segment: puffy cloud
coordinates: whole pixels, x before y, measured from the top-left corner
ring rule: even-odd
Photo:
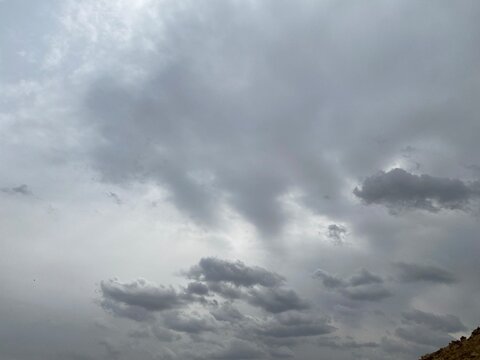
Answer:
[[[457,282],[456,277],[451,273],[445,269],[436,266],[419,264],[415,263],[409,263],[399,262],[395,264],[398,270],[400,280],[407,282],[429,282],[436,283],[451,284]]]
[[[353,193],[367,204],[381,204],[393,209],[416,208],[434,212],[444,209],[457,210],[455,209],[466,210],[471,199],[480,197],[480,182],[466,183],[458,179],[436,177],[424,174],[420,175],[416,175],[399,168],[396,168],[387,172],[382,171],[364,180],[361,188],[355,188]]]
[[[187,277],[198,280],[209,282],[223,282],[230,283],[238,287],[251,287],[257,285],[268,287],[274,287],[282,285],[285,280],[281,275],[268,271],[260,267],[249,267],[240,261],[233,262],[210,257],[208,258],[202,258],[199,263],[191,268],[186,274]]]

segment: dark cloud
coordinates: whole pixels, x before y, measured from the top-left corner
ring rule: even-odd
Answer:
[[[405,321],[409,323],[413,323],[426,326],[433,330],[441,331],[450,333],[451,332],[455,332],[464,331],[468,328],[461,322],[459,318],[453,315],[448,314],[446,315],[439,315],[414,309],[408,312],[402,313],[402,316]]]
[[[371,341],[365,342],[360,342],[352,339],[342,342],[335,339],[327,338],[322,338],[317,342],[319,346],[324,346],[336,349],[346,350],[355,349],[377,348],[381,345],[379,343]]]
[[[365,269],[361,269],[359,273],[353,275],[349,280],[349,284],[353,286],[372,284],[379,284],[383,283],[383,279],[379,276],[372,273]]]
[[[265,287],[274,287],[282,285],[285,279],[278,274],[266,270],[260,267],[249,267],[239,261],[234,262],[213,258],[202,258],[199,263],[186,272],[186,276],[192,279],[209,282],[223,282],[230,283],[238,287],[251,287],[257,285]]]
[[[111,198],[117,205],[122,205],[123,203],[123,202],[119,195],[113,192],[107,192],[107,196]]]
[[[234,323],[244,319],[244,315],[236,308],[231,304],[229,303],[224,303],[217,308],[211,311],[210,312],[213,317],[218,321],[222,321]]]
[[[187,289],[187,293],[192,294],[199,295],[204,296],[202,295],[207,295],[209,291],[208,286],[200,282],[192,282],[188,284]]]
[[[156,339],[157,339],[162,342],[170,342],[177,341],[181,339],[181,335],[164,327],[157,325],[153,325],[151,330]]]
[[[379,301],[392,296],[392,293],[387,289],[381,285],[377,284],[365,286],[352,286],[341,289],[341,293],[348,298],[352,300],[359,301]]]
[[[448,209],[453,210],[457,209],[466,210],[471,199],[480,197],[480,184],[478,181],[470,183],[466,183],[458,179],[436,177],[424,174],[420,175],[416,175],[399,168],[396,168],[387,172],[382,171],[365,179],[361,188],[355,188],[353,193],[367,204],[381,204],[393,209],[417,208],[433,212],[436,212],[442,209]]]
[[[347,229],[345,226],[341,225],[334,224],[330,224],[328,227],[327,236],[335,242],[335,243],[340,244],[343,242],[345,237],[347,233]]]
[[[20,185],[15,187],[5,188],[0,189],[1,192],[12,195],[18,195],[29,196],[33,195],[33,193],[28,186],[29,185],[23,184]]]
[[[277,288],[269,289],[252,289],[246,298],[250,305],[257,306],[270,313],[279,313],[291,310],[300,310],[308,308],[309,305],[302,299],[299,296],[295,291],[287,289]]]
[[[197,314],[191,313],[181,313],[176,311],[174,312],[168,312],[163,315],[163,323],[167,328],[175,331],[180,332],[191,334],[199,334],[205,332],[213,332],[217,331],[218,326],[215,321],[214,317],[208,316],[203,317]]]
[[[269,337],[278,338],[289,338],[308,337],[328,334],[333,332],[337,329],[330,324],[328,319],[319,317],[311,314],[307,314],[296,312],[287,312],[289,313],[280,314],[268,322],[258,330],[259,334]]]
[[[396,329],[395,334],[400,338],[407,341],[418,344],[423,345],[427,345],[435,347],[442,347],[446,345],[455,338],[443,332],[433,331],[427,327],[415,325],[417,326],[401,327]]]
[[[391,296],[393,294],[384,285],[383,279],[379,276],[372,273],[365,269],[360,270],[348,279],[343,279],[333,275],[321,269],[319,269],[314,272],[314,277],[320,279],[324,287],[328,289],[334,290],[343,296],[351,300],[358,301],[379,301]]]
[[[233,300],[236,299],[244,298],[245,296],[245,292],[240,288],[232,284],[220,282],[212,282],[208,283],[208,290],[219,295],[225,298]]]
[[[456,277],[451,273],[445,269],[436,266],[419,264],[415,263],[409,263],[399,262],[395,264],[395,265],[398,270],[400,280],[407,282],[427,282],[448,284],[452,284],[458,281]]]
[[[141,321],[151,318],[150,312],[161,311],[167,310],[183,306],[185,302],[185,298],[171,287],[158,286],[148,283],[145,279],[140,279],[127,283],[123,283],[117,280],[112,279],[107,281],[102,281],[100,285],[102,296],[102,306],[117,315],[131,318]]]
[[[264,359],[266,355],[264,351],[257,345],[253,343],[239,339],[234,339],[236,340],[231,340],[225,348],[215,353],[211,354],[210,358],[213,359],[237,360],[246,359]]]

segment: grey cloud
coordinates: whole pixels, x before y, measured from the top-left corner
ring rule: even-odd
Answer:
[[[129,331],[128,334],[129,337],[137,339],[143,339],[151,337],[151,333],[148,328],[137,328],[139,329],[134,329]]]
[[[204,284],[200,282],[192,282],[188,284],[187,289],[187,293],[191,294],[200,295],[207,295],[209,290],[207,285]]]
[[[111,311],[117,315],[132,318],[139,321],[146,320],[151,317],[150,312],[169,310],[184,305],[185,301],[181,294],[178,294],[173,288],[169,288],[162,286],[158,286],[148,283],[145,279],[140,279],[127,283],[123,283],[117,280],[113,279],[99,283],[102,295],[102,306]]]
[[[354,349],[379,348],[380,344],[372,341],[362,342],[351,339],[342,342],[335,339],[329,338],[323,338],[318,341],[318,345],[329,347],[336,349],[341,349],[345,350]]]
[[[327,236],[331,239],[336,243],[341,244],[343,241],[347,233],[347,229],[345,226],[341,225],[333,224],[329,224],[328,229]]]
[[[108,192],[107,195],[109,197],[118,205],[122,205],[123,203],[122,199],[119,196],[119,195],[113,192]]]
[[[363,183],[361,188],[355,188],[353,193],[367,204],[381,204],[393,209],[416,208],[434,212],[444,209],[448,209],[453,210],[457,209],[466,210],[470,200],[480,196],[480,184],[478,181],[470,183],[466,183],[458,179],[436,177],[424,174],[420,175],[416,175],[399,168],[396,168],[387,172],[382,171],[375,175],[368,177]]]
[[[278,338],[289,338],[308,337],[328,334],[333,332],[337,329],[330,324],[328,319],[319,317],[311,314],[304,314],[296,312],[290,312],[278,315],[273,319],[266,323],[263,327],[258,330],[259,334],[269,337]]]
[[[308,308],[309,306],[295,291],[281,288],[275,288],[271,289],[267,288],[268,289],[252,289],[246,298],[249,304],[259,307],[270,313],[279,313],[291,310],[300,310]]]
[[[244,315],[236,308],[231,304],[229,303],[224,303],[217,308],[211,311],[210,312],[214,318],[218,321],[233,322],[231,323],[236,322],[241,320],[244,319]]]
[[[349,283],[350,285],[354,286],[371,284],[375,284],[375,283],[379,284],[383,283],[383,279],[379,276],[372,273],[365,269],[361,269],[359,273],[355,274],[350,278]]]
[[[285,279],[278,274],[266,270],[260,267],[249,267],[239,261],[233,262],[210,257],[208,258],[202,258],[199,263],[191,268],[186,274],[187,277],[197,280],[209,282],[226,282],[238,286],[251,287],[257,285],[268,287],[275,287],[284,283]]]
[[[242,289],[237,287],[234,285],[227,283],[220,282],[220,283],[215,282],[212,282],[208,283],[208,290],[219,295],[225,298],[233,300],[235,299],[239,299],[245,297],[245,293]]]
[[[257,345],[253,343],[243,340],[239,339],[235,339],[230,341],[226,348],[211,354],[211,358],[216,359],[223,359],[227,360],[232,359],[232,360],[251,359],[263,359],[266,355],[262,349]]]
[[[180,335],[166,328],[157,325],[153,325],[151,330],[152,330],[153,335],[160,341],[164,342],[168,342],[177,341],[181,339]]]
[[[352,300],[359,301],[379,301],[392,296],[392,294],[389,290],[378,284],[375,284],[370,286],[362,286],[348,287],[341,289],[341,293],[348,298]]]
[[[163,321],[165,326],[170,329],[178,332],[182,332],[190,334],[199,334],[205,332],[215,332],[217,328],[216,323],[212,317],[202,317],[197,314],[191,314],[176,312],[171,312],[163,315]]]
[[[139,306],[125,304],[108,298],[104,298],[100,303],[102,307],[105,311],[109,312],[116,316],[131,319],[140,322],[153,321],[155,317],[154,316],[151,311]]]
[[[270,350],[270,356],[275,359],[294,358],[295,354],[294,353],[291,349],[286,346],[280,346]]]
[[[443,332],[432,331],[432,330],[423,326],[411,326],[409,327],[401,327],[396,329],[395,334],[399,337],[407,341],[418,344],[423,345],[427,345],[437,347],[442,347],[448,344],[451,340],[455,339],[453,337]]]
[[[379,301],[391,296],[392,294],[383,284],[383,279],[379,276],[372,273],[365,269],[360,270],[348,279],[343,279],[329,273],[321,269],[317,269],[314,274],[314,277],[319,278],[322,282],[323,286],[334,291],[351,300],[358,301]]]
[[[1,191],[4,193],[12,195],[18,195],[29,196],[33,195],[33,193],[28,186],[29,185],[23,184],[20,185],[15,187],[6,188],[2,188]]]
[[[399,276],[400,280],[407,282],[427,282],[448,284],[452,284],[458,281],[457,280],[456,277],[451,273],[445,269],[436,266],[419,264],[415,263],[409,263],[399,262],[394,265],[398,268]]]
[[[327,272],[321,269],[317,269],[314,273],[314,277],[317,278],[321,279],[323,284],[325,287],[333,289],[346,286],[346,284],[343,279],[342,279]]]
[[[101,345],[105,348],[106,354],[106,358],[108,359],[112,359],[114,360],[119,359],[122,353],[120,349],[116,346],[110,342],[106,340],[103,340],[98,343]]]
[[[455,316],[450,314],[444,315],[439,315],[414,309],[408,312],[401,313],[405,321],[418,324],[427,326],[431,329],[446,332],[455,332],[462,331],[466,330],[466,326],[461,322],[459,318]]]

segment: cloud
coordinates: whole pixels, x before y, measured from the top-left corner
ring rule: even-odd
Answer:
[[[264,351],[256,344],[239,339],[234,339],[229,342],[226,348],[212,354],[211,354],[210,358],[215,359],[235,360],[248,359],[263,359],[266,355]]]
[[[399,168],[395,168],[387,172],[382,171],[365,179],[361,188],[355,187],[353,193],[367,204],[379,204],[384,205],[391,209],[403,209],[414,208],[426,210],[432,212],[436,212],[442,209],[457,210],[467,210],[470,200],[480,197],[480,182],[466,183],[458,179],[436,177],[424,174],[422,175],[416,175]]]
[[[208,286],[200,282],[192,282],[188,284],[187,289],[187,293],[192,294],[199,295],[204,296],[202,295],[207,295],[209,291]]]
[[[341,225],[334,224],[330,224],[328,227],[327,237],[333,240],[335,243],[340,244],[342,243],[347,233],[347,229],[345,226]]]
[[[297,312],[287,312],[289,313],[280,314],[273,319],[269,321],[257,330],[260,335],[275,338],[289,338],[308,337],[328,334],[333,332],[337,329],[328,323],[330,322],[327,318],[323,318],[310,314],[305,314]]]
[[[185,304],[185,297],[178,293],[172,288],[152,284],[143,279],[139,279],[128,283],[123,283],[116,279],[112,279],[107,281],[102,281],[100,284],[101,293],[103,298],[101,303],[104,308],[119,316],[128,317],[139,321],[143,321],[152,318],[151,312],[162,311],[168,310],[180,307]]]
[[[429,265],[425,265],[414,263],[409,263],[399,262],[394,265],[398,268],[399,276],[400,280],[406,282],[427,282],[448,284],[452,284],[458,281],[456,277],[451,273],[445,269],[435,266]]]
[[[33,195],[33,193],[28,186],[29,185],[23,184],[20,185],[15,187],[5,188],[0,189],[1,192],[12,195],[18,195],[29,196]]]
[[[163,323],[167,328],[175,331],[180,332],[191,334],[199,334],[205,332],[213,332],[217,331],[218,326],[214,318],[207,315],[203,317],[193,313],[181,313],[177,311],[173,312],[168,312],[163,315]]]
[[[432,331],[431,329],[423,326],[417,326],[403,327],[397,328],[394,333],[400,338],[407,341],[418,344],[422,345],[426,345],[436,347],[442,347],[446,345],[455,338],[443,332]]]
[[[210,257],[208,258],[202,258],[200,262],[185,273],[187,277],[192,279],[214,283],[219,282],[223,282],[230,283],[238,287],[251,287],[257,285],[265,287],[274,287],[282,285],[285,279],[278,274],[266,270],[260,267],[249,267],[239,261],[233,262]]]
[[[353,286],[372,284],[379,284],[383,283],[383,279],[379,276],[374,274],[365,269],[361,269],[359,273],[355,274],[350,278],[349,283],[352,287]]]
[[[229,303],[223,303],[217,308],[211,311],[210,312],[213,317],[218,321],[223,321],[232,323],[237,322],[243,319],[244,319],[244,315],[236,308],[231,304]]]
[[[379,301],[392,296],[392,293],[381,285],[377,284],[366,286],[352,286],[341,289],[341,293],[348,298],[352,300],[359,301]]]
[[[161,326],[157,325],[153,325],[151,330],[156,339],[157,339],[162,342],[170,342],[177,341],[181,339],[181,335]]]
[[[252,289],[246,298],[250,305],[257,306],[270,313],[279,313],[291,310],[300,310],[308,308],[309,306],[305,301],[301,299],[295,291],[281,288],[274,288],[272,289]]]
[[[391,296],[393,294],[383,285],[384,281],[381,277],[372,273],[365,269],[361,269],[356,273],[352,275],[349,279],[343,279],[329,273],[321,269],[317,269],[314,274],[314,277],[320,279],[324,287],[335,291],[348,299],[356,301],[379,301]]]
[[[451,332],[465,331],[467,329],[465,325],[461,322],[459,318],[453,315],[448,314],[446,315],[439,315],[415,309],[410,311],[402,313],[402,316],[405,321],[409,323],[413,323],[426,326],[433,330],[441,331],[450,333]]]

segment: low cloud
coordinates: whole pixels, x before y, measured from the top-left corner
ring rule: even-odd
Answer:
[[[411,263],[399,262],[395,264],[398,270],[399,280],[406,282],[429,282],[436,283],[451,284],[457,282],[457,280],[454,275],[450,272],[442,268],[436,266]]]
[[[347,229],[345,226],[341,225],[334,224],[330,224],[328,227],[327,232],[327,237],[337,244],[342,244],[347,233]]]
[[[117,316],[130,318],[139,321],[144,321],[152,318],[152,312],[168,310],[180,307],[185,304],[186,298],[184,294],[181,294],[171,287],[166,287],[150,283],[143,279],[138,279],[128,283],[123,283],[115,279],[100,282],[102,298],[101,304],[104,309],[108,310]]]
[[[320,317],[310,314],[306,314],[298,312],[290,312],[288,313],[280,314],[262,326],[258,331],[259,335],[276,338],[292,338],[318,336],[328,334],[333,332],[337,329],[329,323],[329,319]]]
[[[258,290],[254,289],[250,291],[248,297],[246,298],[249,304],[259,307],[268,312],[273,313],[279,313],[291,310],[302,310],[308,308],[308,304],[293,290],[278,288],[272,289],[260,289]]]
[[[455,332],[462,331],[466,330],[466,326],[461,322],[459,318],[455,316],[450,314],[444,315],[439,315],[414,309],[414,310],[407,312],[402,313],[402,316],[405,322],[410,323],[414,323],[420,325],[425,325],[431,329],[446,332]]]
[[[233,262],[210,257],[208,258],[202,258],[199,263],[191,268],[186,274],[187,277],[192,279],[209,282],[223,282],[230,283],[238,287],[242,286],[247,287],[258,285],[266,287],[273,287],[282,285],[285,280],[281,275],[274,273],[260,267],[249,267],[239,261]]]
[[[365,179],[360,189],[356,186],[353,193],[367,204],[378,204],[383,205],[394,211],[396,210],[416,208],[432,212],[437,212],[443,209],[454,210],[468,210],[470,200],[480,197],[480,182],[465,182],[461,180],[431,176],[426,174],[416,175],[399,168],[396,168],[387,172],[382,171]]]
[[[215,359],[235,360],[246,359],[252,359],[265,358],[266,355],[264,351],[256,344],[239,339],[231,340],[225,348],[216,352],[212,354],[210,358]]]
[[[455,338],[443,332],[434,331],[425,326],[415,325],[416,326],[402,327],[396,329],[395,334],[400,338],[409,342],[421,345],[426,345],[434,347],[442,347],[446,345]]]
[[[201,316],[197,314],[191,314],[176,312],[170,312],[163,315],[163,322],[166,328],[179,332],[191,334],[199,334],[205,332],[215,332],[218,326],[214,318],[209,315]]]
[[[28,186],[29,185],[23,184],[21,184],[21,185],[13,187],[5,188],[1,188],[0,191],[7,194],[14,195],[18,195],[29,196],[33,195],[33,193]]]
[[[379,301],[385,298],[392,296],[392,293],[383,285],[384,281],[381,277],[372,273],[365,269],[360,270],[347,279],[344,279],[331,274],[321,269],[317,269],[314,274],[314,277],[320,279],[324,287],[328,289],[333,290],[345,297],[351,300],[358,301]]]

